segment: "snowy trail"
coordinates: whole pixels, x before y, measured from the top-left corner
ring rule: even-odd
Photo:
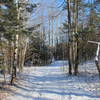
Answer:
[[[9,91],[9,96],[5,99],[8,100],[100,100],[100,82],[98,78],[98,76],[91,77],[91,75],[86,78],[87,77],[83,74],[79,76],[70,76],[62,70],[64,69],[62,68],[67,68],[67,64],[66,66],[63,65],[68,63],[67,62],[59,61],[57,61],[48,66],[40,67],[35,67],[25,68],[23,74],[20,74],[19,77],[17,84],[14,86],[13,86],[11,90],[7,90]],[[89,77],[89,81],[88,79]]]

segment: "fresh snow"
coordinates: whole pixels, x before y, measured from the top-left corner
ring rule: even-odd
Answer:
[[[52,65],[47,66],[31,67],[25,67],[23,73],[18,75],[18,80],[15,85],[8,89],[8,95],[6,99],[4,100],[100,100],[100,80],[98,76],[98,72],[97,71],[94,63],[88,62],[85,64],[79,66],[79,72],[78,76],[71,75],[70,77],[68,74],[68,66],[67,61],[56,61],[51,64]]]

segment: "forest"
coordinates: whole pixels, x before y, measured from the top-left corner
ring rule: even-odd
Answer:
[[[0,0],[0,100],[59,100],[100,100],[100,0]]]

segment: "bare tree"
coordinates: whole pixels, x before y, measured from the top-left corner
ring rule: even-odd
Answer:
[[[72,74],[72,50],[71,37],[72,39],[71,34],[71,9],[70,4],[71,6],[71,1],[69,0],[67,0],[67,4],[68,18],[68,40],[69,38],[68,43],[68,56],[69,70],[69,74]]]
[[[78,18],[78,0],[74,0],[73,5],[74,3],[73,10],[73,19],[72,21],[71,18],[72,18],[71,15],[72,10],[71,9],[71,0],[67,0],[67,7],[68,11],[67,9],[68,13],[68,35],[69,39],[68,46],[68,55],[69,69],[69,74],[72,74],[72,67],[74,70],[74,74],[76,75],[78,71],[78,39],[77,32]],[[73,21],[73,28],[72,26],[72,22]]]

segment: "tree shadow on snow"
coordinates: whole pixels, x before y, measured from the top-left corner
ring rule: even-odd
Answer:
[[[97,92],[96,90],[92,91],[86,91],[85,88],[88,88],[83,84],[88,84],[88,85],[92,84],[93,85],[95,83],[100,83],[100,81],[98,75],[99,74],[92,75],[94,74],[84,72],[80,72],[78,76],[72,76],[74,75],[69,76],[68,74],[57,74],[59,73],[50,74],[42,76],[40,76],[32,74],[20,74],[18,75],[19,79],[18,77],[18,81],[14,86],[15,88],[21,91],[28,92],[26,93],[34,92],[32,93],[36,92],[42,94],[54,94],[64,96],[84,96],[92,98],[100,98],[100,95],[96,95],[96,92],[100,93],[99,89]],[[51,100],[48,98],[36,97],[38,98],[31,96],[28,95],[30,94],[24,94],[21,92],[19,92],[8,89],[7,91],[13,94],[13,95],[22,96],[23,98],[27,98],[35,100]],[[82,84],[85,86],[81,87],[77,86],[80,84],[80,85]],[[27,83],[28,84],[23,84],[23,83]],[[65,87],[62,86],[65,85]],[[99,86],[98,88],[100,88]]]
[[[99,92],[100,94],[100,91],[92,91],[94,92],[88,91],[86,91],[83,89],[87,87],[73,87],[73,84],[76,84],[76,86],[79,82],[79,84],[83,84],[87,82],[88,81],[87,85],[88,84],[91,83],[95,83],[96,81],[99,82],[99,80],[93,80],[99,76],[96,75],[92,78],[94,78],[91,82],[90,78],[89,80],[87,79],[92,77],[93,76],[86,74],[82,73],[78,76],[73,76],[72,74],[72,76],[61,74],[63,75],[59,74],[61,75],[56,74],[44,76],[27,75],[22,76],[23,78],[21,80],[26,82],[30,84],[30,86],[28,85],[24,85],[19,82],[19,83],[14,86],[17,88],[23,90],[27,92],[29,92],[33,91],[33,93],[36,92],[43,94],[45,93],[50,94],[55,94],[63,96],[71,95],[72,96],[84,96],[92,98],[100,98],[100,95],[97,95],[94,93]],[[26,96],[20,93],[18,93],[16,94],[27,98],[34,98],[27,95]],[[32,100],[49,100],[51,99],[39,98],[41,99],[36,98]],[[66,84],[66,87],[65,88],[61,88],[60,86],[64,85],[62,84]],[[70,84],[73,83],[71,88]],[[70,89],[66,89],[69,87],[70,85]],[[58,85],[59,85],[59,87],[55,86]]]

